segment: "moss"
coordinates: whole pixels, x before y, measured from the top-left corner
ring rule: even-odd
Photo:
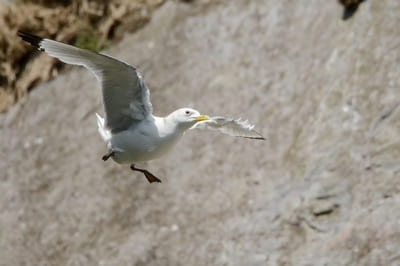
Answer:
[[[101,35],[93,30],[89,30],[78,34],[74,43],[75,46],[82,48],[91,50],[96,52],[103,49],[107,46],[105,41],[102,40]]]

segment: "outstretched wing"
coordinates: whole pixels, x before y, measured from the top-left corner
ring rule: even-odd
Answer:
[[[136,122],[144,119],[152,113],[152,106],[150,102],[150,94],[148,88],[144,83],[141,74],[132,66],[109,56],[98,53],[88,50],[79,48],[49,39],[45,39],[31,34],[19,31],[18,34],[22,39],[53,57],[55,57],[65,63],[84,66],[93,73],[101,84],[105,115],[106,122],[105,125],[113,132],[124,130]]]
[[[220,116],[216,116],[214,117],[210,117],[210,119],[199,122],[195,124],[192,128],[208,129],[217,130],[221,132],[232,136],[248,138],[252,139],[256,139],[265,140],[265,138],[253,129],[255,127],[247,121],[243,121],[240,119],[236,119],[228,118]]]

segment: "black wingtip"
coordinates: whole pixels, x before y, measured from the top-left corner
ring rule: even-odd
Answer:
[[[44,39],[40,37],[23,31],[18,31],[18,36],[22,38],[25,41],[29,43],[33,46],[38,47],[36,48],[40,49],[40,42]]]
[[[358,8],[358,5],[350,5],[352,6],[345,7],[343,11],[342,18],[342,20],[347,20],[351,18],[356,12]]]
[[[264,141],[267,139],[263,137],[249,137],[243,136],[243,138],[251,139],[256,140],[260,140]]]
[[[356,12],[360,4],[361,4],[367,0],[338,0],[339,3],[343,5],[344,9],[343,11],[342,18],[343,20],[347,20],[351,18]]]

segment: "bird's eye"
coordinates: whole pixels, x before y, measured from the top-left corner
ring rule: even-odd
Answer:
[[[187,110],[186,109],[185,114],[189,115],[191,113],[189,112],[191,111]]]

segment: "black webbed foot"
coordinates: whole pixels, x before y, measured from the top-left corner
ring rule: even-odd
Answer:
[[[110,157],[114,156],[115,152],[114,154],[114,151],[110,151],[109,153],[105,154],[102,158],[103,161],[107,161]]]
[[[144,174],[149,183],[151,183],[156,182],[161,183],[161,180],[148,171],[144,169],[136,168],[133,163],[130,167],[132,171],[138,171]]]

